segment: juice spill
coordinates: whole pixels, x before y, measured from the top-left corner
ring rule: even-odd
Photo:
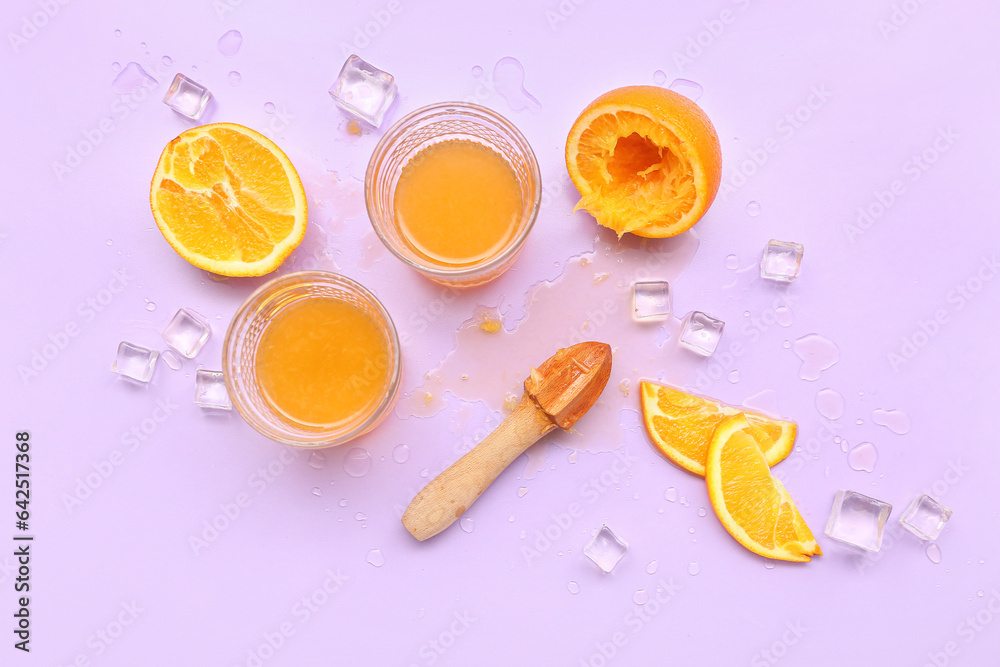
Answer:
[[[502,413],[506,394],[520,397],[531,366],[537,366],[561,348],[587,340],[616,341],[635,335],[638,327],[631,317],[632,282],[653,279],[676,281],[688,266],[698,246],[698,238],[690,232],[673,238],[642,243],[637,237],[625,237],[620,243],[612,232],[600,232],[593,251],[567,261],[562,275],[553,282],[540,282],[530,288],[525,298],[524,317],[492,334],[482,331],[478,317],[472,317],[457,331],[455,348],[425,377],[421,386],[413,389],[396,404],[396,415],[401,418],[430,415],[421,397],[427,392],[438,394],[446,392],[463,401],[483,401],[489,409]],[[592,409],[574,428],[579,433],[553,432],[546,441],[564,446],[592,451],[611,451],[621,446],[624,435],[618,423],[622,408],[635,409],[635,395],[607,389]],[[667,352],[669,361],[664,360],[665,351],[656,347],[656,329],[648,330],[648,345],[630,345],[615,349],[610,388],[619,386],[626,378],[633,387],[640,379],[667,363],[679,381],[697,374],[698,362],[674,347]],[[596,273],[607,273],[609,278],[593,285],[592,276]],[[675,333],[679,327],[679,319],[663,323]],[[434,411],[442,410],[447,403],[441,402]]]

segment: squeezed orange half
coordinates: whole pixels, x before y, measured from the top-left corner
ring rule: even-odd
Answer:
[[[481,262],[501,252],[514,237],[522,207],[521,189],[512,169],[506,160],[487,146],[472,141],[459,139],[440,142],[422,150],[404,166],[395,190],[394,201],[396,223],[407,244],[430,263],[452,267]]]
[[[385,395],[391,382],[388,343],[376,324],[365,311],[351,303],[331,298],[310,298],[290,305],[274,317],[263,333],[256,355],[256,376],[261,395],[281,416],[304,428],[327,429],[361,421],[371,414]]]

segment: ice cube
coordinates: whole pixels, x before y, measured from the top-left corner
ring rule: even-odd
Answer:
[[[647,282],[637,282],[633,284],[633,317],[639,321],[660,321],[668,318],[671,313],[671,296],[669,283],[665,281],[649,281]]]
[[[207,321],[201,316],[195,312],[185,308],[180,308],[162,332],[162,336],[168,345],[186,358],[194,358],[200,351],[211,336],[211,328]]]
[[[204,111],[211,96],[210,91],[204,87],[179,72],[173,80],[162,101],[176,112],[182,115],[195,120],[199,119]]]
[[[602,525],[599,531],[584,549],[584,553],[605,572],[611,572],[625,554],[628,548],[628,544],[622,540],[606,525]]]
[[[194,402],[203,408],[231,410],[232,404],[227,390],[222,372],[199,369],[196,374],[196,386]]]
[[[348,112],[376,127],[380,125],[387,110],[393,102],[397,92],[397,87],[392,75],[373,66],[352,53],[345,63],[329,92],[336,104]]]
[[[156,350],[149,349],[123,341],[118,346],[116,358],[112,365],[111,370],[118,374],[143,383],[148,383],[151,379],[158,354]]]
[[[789,283],[795,280],[799,272],[804,248],[801,244],[779,241],[771,239],[765,248],[760,265],[760,273],[763,278],[780,282]]]
[[[924,493],[913,499],[899,520],[900,525],[924,540],[936,540],[951,515],[952,511]]]
[[[825,532],[827,536],[838,541],[876,553],[881,547],[884,527],[892,509],[890,504],[850,490],[837,490]]]
[[[720,342],[724,326],[724,322],[699,311],[694,311],[687,316],[682,326],[679,341],[681,345],[703,356],[709,356],[713,354]]]

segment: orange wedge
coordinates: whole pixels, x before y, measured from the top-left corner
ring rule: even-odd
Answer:
[[[667,89],[654,86],[630,86],[613,90],[601,96],[584,109],[570,130],[566,146],[566,162],[569,175],[582,197],[575,210],[584,208],[596,218],[598,223],[616,231],[620,237],[627,232],[646,237],[668,237],[686,231],[705,214],[717,194],[721,179],[721,152],[717,134],[709,118],[699,106],[686,97]]]
[[[307,203],[301,180],[287,156],[270,140],[254,130],[232,123],[217,123],[189,129],[168,143],[161,155],[152,180],[150,198],[152,213],[163,236],[179,255],[195,266],[224,276],[260,276],[275,270],[302,240],[306,231]]]
[[[791,452],[797,432],[796,424],[772,419],[761,414],[739,410],[716,401],[688,394],[667,386],[645,381],[639,383],[643,417],[646,429],[655,446],[669,459],[684,469],[704,477],[710,441],[718,425],[730,415],[744,415],[762,449],[767,465],[772,466],[784,459]]]
[[[807,562],[812,555],[821,555],[822,551],[783,485],[771,474],[755,429],[744,415],[737,414],[726,418],[716,429],[710,444],[706,469],[706,481],[711,504],[727,531],[742,545],[754,553],[773,559]]]

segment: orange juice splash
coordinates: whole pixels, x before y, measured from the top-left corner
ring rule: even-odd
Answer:
[[[503,250],[514,236],[522,207],[521,189],[510,165],[497,153],[484,145],[468,140],[449,140],[431,146],[421,151],[404,167],[395,191],[396,221],[402,235],[410,246],[433,263],[454,266],[470,264],[492,257]]]
[[[353,304],[329,298],[313,298],[292,304],[278,314],[263,333],[256,357],[257,380],[263,397],[274,409],[291,422],[307,428],[329,428],[364,419],[372,412],[384,396],[390,381],[389,350],[385,337],[369,315]]]

